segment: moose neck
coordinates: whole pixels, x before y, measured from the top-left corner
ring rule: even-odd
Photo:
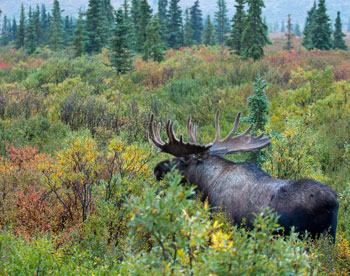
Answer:
[[[235,163],[226,159],[220,157],[214,156],[209,156],[205,159],[200,161],[194,162],[188,166],[184,173],[187,180],[192,184],[198,186],[202,190],[206,192],[210,191],[216,180],[220,175],[221,183],[225,178],[230,184],[228,185],[243,185],[246,183],[254,183],[258,181],[260,182],[264,181],[268,182],[275,178],[273,178],[265,172],[252,164],[248,163]]]

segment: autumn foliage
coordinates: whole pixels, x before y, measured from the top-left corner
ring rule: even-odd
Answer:
[[[348,123],[350,119],[350,53],[343,51],[307,51],[297,46],[290,52],[281,50],[283,44],[278,41],[266,49],[266,56],[258,61],[243,61],[224,47],[194,47],[168,51],[163,62],[145,62],[138,56],[134,57],[135,70],[118,77],[108,65],[108,50],[104,49],[100,55],[73,58],[68,51],[57,56],[48,49],[39,49],[34,58],[21,50],[0,48],[0,275],[39,275],[43,271],[68,275],[141,275],[181,275],[187,272],[193,275],[220,275],[249,273],[259,275],[349,275],[350,251],[350,215],[348,206],[350,201],[350,145]],[[164,126],[168,118],[172,118],[178,135],[185,129],[184,123],[189,115],[199,124],[199,142],[210,143],[215,135],[212,121],[216,110],[220,108],[222,116],[221,125],[223,132],[229,132],[237,112],[242,112],[240,131],[249,127],[247,100],[253,93],[253,82],[262,77],[268,85],[266,92],[270,108],[265,131],[271,138],[272,144],[264,153],[263,169],[276,177],[293,179],[309,177],[326,183],[338,192],[340,205],[337,240],[334,246],[323,240],[301,242],[295,235],[282,239],[273,235],[278,227],[275,216],[268,210],[255,218],[256,230],[248,231],[232,226],[221,213],[210,212],[209,202],[202,202],[191,187],[180,184],[180,175],[175,171],[160,183],[154,180],[152,172],[156,162],[168,158],[146,142],[145,134],[150,114],[154,113]],[[232,156],[233,161],[246,161],[248,156],[243,153]]]

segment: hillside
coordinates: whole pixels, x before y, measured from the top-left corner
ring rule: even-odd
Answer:
[[[287,16],[290,13],[294,19],[300,23],[304,21],[307,12],[313,4],[313,0],[302,0],[298,1],[282,0],[265,0],[266,7],[264,13],[269,21],[271,22],[284,20]],[[6,14],[12,16],[18,16],[20,6],[22,2],[27,6],[45,3],[50,9],[54,0],[1,0],[0,9]],[[343,1],[335,0],[328,0],[327,4],[331,18],[335,18],[337,10],[341,11],[343,16],[343,22],[346,22],[350,16],[350,1],[341,0]],[[62,9],[68,14],[75,14],[80,7],[86,8],[87,6],[88,0],[77,0],[75,1],[65,0],[60,1]],[[205,1],[201,0],[201,7],[204,14],[213,14],[216,8],[216,0],[211,0]],[[190,7],[193,4],[194,0],[181,0],[180,4],[182,8]],[[230,9],[230,17],[232,17],[233,11],[234,1],[228,0],[227,2]],[[112,0],[113,6],[118,7],[123,1],[121,0]],[[157,0],[149,0],[149,2],[155,9],[157,4]]]

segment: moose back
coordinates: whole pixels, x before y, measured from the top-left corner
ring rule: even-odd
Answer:
[[[174,166],[183,173],[184,179],[193,185],[207,197],[211,206],[222,208],[233,223],[240,224],[244,221],[246,227],[252,227],[254,215],[264,208],[268,207],[275,211],[279,217],[278,223],[284,228],[285,234],[289,234],[292,228],[301,233],[306,231],[313,237],[328,233],[335,239],[336,234],[338,210],[339,206],[336,193],[330,187],[312,179],[286,180],[276,179],[251,163],[235,163],[224,158],[226,154],[259,150],[271,144],[269,138],[263,138],[264,134],[257,137],[249,134],[253,126],[252,124],[244,133],[235,136],[239,123],[240,113],[237,115],[233,129],[225,139],[221,140],[219,122],[220,111],[217,111],[215,119],[216,137],[213,143],[206,145],[197,144],[197,125],[193,125],[189,117],[187,124],[187,131],[189,142],[184,142],[182,134],[179,139],[175,136],[172,120],[168,121],[166,128],[168,140],[164,143],[160,136],[161,125],[159,123],[155,134],[153,124],[154,118],[152,114],[149,124],[148,138],[162,151],[175,156],[175,158],[160,162],[153,171],[159,181]]]

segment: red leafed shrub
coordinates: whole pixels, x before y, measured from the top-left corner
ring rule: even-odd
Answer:
[[[28,146],[24,148],[18,148],[18,149],[13,146],[10,146],[7,142],[6,145],[6,150],[7,154],[13,165],[21,167],[23,164],[26,165],[31,161],[34,160],[34,159],[38,152],[38,147],[34,147]]]
[[[350,79],[350,64],[346,63],[343,63],[338,66],[333,68],[334,78],[337,81],[342,80],[346,80]]]
[[[36,233],[47,232],[50,228],[50,219],[51,215],[49,211],[50,211],[49,204],[46,198],[45,190],[41,187],[27,186],[22,190],[18,191],[15,196],[16,212],[15,218],[17,232],[24,236],[31,236]]]
[[[4,61],[0,59],[0,69],[8,69],[12,66],[10,64],[5,61]]]

